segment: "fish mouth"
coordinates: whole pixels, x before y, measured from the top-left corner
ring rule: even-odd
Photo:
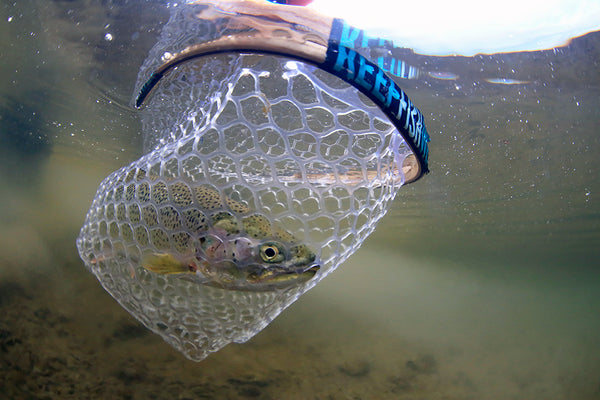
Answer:
[[[274,268],[264,269],[260,271],[250,273],[247,277],[247,281],[251,286],[253,290],[259,290],[263,291],[276,289],[280,289],[306,282],[313,278],[320,271],[320,265],[316,264],[312,264],[302,270],[291,270],[283,268]]]
[[[312,264],[301,270],[292,270],[286,269],[282,266],[275,268],[266,269],[262,267],[251,272],[246,273],[244,277],[235,278],[229,277],[210,278],[202,277],[197,274],[179,274],[182,279],[201,284],[227,290],[254,292],[264,292],[280,290],[284,290],[304,283],[314,278],[321,268],[319,264]]]

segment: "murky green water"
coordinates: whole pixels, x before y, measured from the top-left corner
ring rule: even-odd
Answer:
[[[228,346],[200,363],[192,363],[135,321],[102,288],[77,257],[74,241],[98,184],[107,174],[140,155],[139,122],[127,106],[138,70],[167,15],[163,7],[138,2],[48,1],[13,1],[0,6],[1,55],[0,114],[0,390],[4,398],[245,399],[595,399],[600,397],[600,175],[599,146],[600,35],[591,34],[558,51],[466,58],[428,58],[413,56],[412,63],[458,73],[459,81],[401,81],[401,85],[426,115],[431,136],[431,175],[401,190],[390,212],[359,251],[337,271],[314,288],[247,344]],[[522,85],[486,84],[488,76],[531,81]]]

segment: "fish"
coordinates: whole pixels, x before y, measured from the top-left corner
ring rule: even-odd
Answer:
[[[191,210],[204,217],[194,218],[193,230],[186,235],[187,239],[177,246],[178,251],[147,251],[142,258],[141,265],[147,271],[161,275],[176,275],[180,278],[201,284],[231,290],[263,291],[281,289],[305,282],[313,278],[320,269],[315,253],[305,244],[301,242],[289,232],[260,213],[253,213],[248,206],[228,197],[222,197],[219,191],[208,185],[191,186],[183,182],[168,182],[162,181],[150,182],[152,197],[168,204],[170,200],[179,205],[188,205],[185,210],[190,216],[190,205],[195,206]],[[173,207],[161,209],[161,218],[165,220],[176,221],[181,219],[182,210]]]

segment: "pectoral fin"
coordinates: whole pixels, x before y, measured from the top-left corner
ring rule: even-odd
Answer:
[[[177,259],[176,257],[169,253],[151,253],[144,257],[141,263],[142,267],[152,272],[162,274],[172,274],[195,273],[195,268]]]

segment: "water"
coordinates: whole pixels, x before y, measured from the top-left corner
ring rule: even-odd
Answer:
[[[44,2],[31,0],[1,5],[2,63],[0,139],[0,315],[0,392],[7,398],[147,398],[424,399],[595,399],[600,397],[600,263],[599,150],[600,34],[589,34],[561,50],[466,58],[441,58],[406,55],[408,61],[422,68],[452,72],[460,77],[453,81],[426,79],[399,82],[426,116],[433,139],[430,156],[432,173],[414,184],[402,188],[390,212],[354,256],[245,345],[230,345],[197,365],[185,358],[130,317],[100,286],[77,257],[74,241],[99,181],[115,169],[140,156],[141,141],[137,116],[127,107],[138,70],[168,14],[161,5],[142,2]],[[486,83],[485,78],[515,79],[531,83],[511,85]]]

